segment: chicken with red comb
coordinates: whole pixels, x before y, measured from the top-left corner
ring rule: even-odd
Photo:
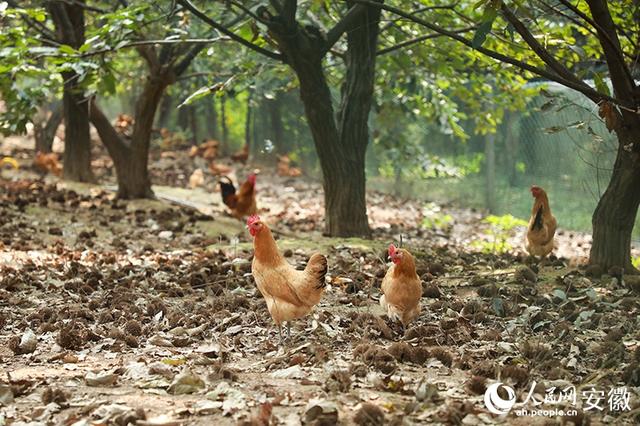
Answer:
[[[230,178],[226,176],[221,177],[218,182],[220,188],[223,203],[230,209],[233,216],[240,219],[248,215],[252,215],[257,212],[256,193],[256,173],[251,173],[246,180],[237,191]]]
[[[287,322],[287,334],[290,335],[290,321],[307,315],[320,300],[325,289],[325,278],[328,268],[326,257],[318,253],[312,254],[304,270],[298,270],[288,263],[280,252],[269,227],[257,215],[252,215],[247,220],[247,226],[253,239],[254,253],[252,264],[252,274],[259,290],[265,299],[269,313],[278,327],[280,341],[282,345],[282,323]]]
[[[396,248],[394,244],[390,244],[388,250],[388,255],[393,264],[387,272],[382,282],[381,289],[383,294],[380,299],[381,306],[386,310],[389,317],[400,321],[404,328],[417,317],[419,316],[421,310],[420,301],[422,294],[422,286],[421,281],[417,274],[415,262],[414,258],[408,250],[400,248]]]

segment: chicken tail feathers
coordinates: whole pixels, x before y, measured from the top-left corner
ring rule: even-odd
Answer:
[[[533,224],[531,226],[531,230],[533,230],[542,229],[543,225],[542,219],[543,207],[544,206],[540,206],[537,211],[534,220]]]
[[[317,284],[316,287],[318,289],[326,287],[325,278],[328,271],[328,265],[327,260],[325,256],[318,253],[316,253],[311,256],[305,269],[306,273],[311,275],[315,280]]]
[[[222,176],[218,181],[220,186],[221,194],[222,199],[225,204],[229,205],[231,197],[236,194],[236,189],[232,182],[230,178],[226,176]]]

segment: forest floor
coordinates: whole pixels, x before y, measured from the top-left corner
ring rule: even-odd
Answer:
[[[291,339],[278,348],[278,335],[250,273],[251,241],[243,223],[227,216],[215,187],[215,177],[206,174],[202,187],[188,189],[189,174],[199,164],[184,152],[154,156],[151,166],[158,200],[122,202],[109,187],[63,183],[53,176],[39,177],[29,169],[28,153],[12,152],[25,166],[19,170],[2,170],[0,190],[0,424],[141,425],[284,424],[520,424],[603,423],[637,424],[640,419],[640,298],[640,280],[580,266],[589,250],[589,235],[560,231],[556,256],[537,263],[521,252],[522,228],[497,232],[477,212],[449,206],[435,206],[374,192],[368,193],[369,215],[374,232],[373,240],[324,238],[321,186],[304,178],[285,178],[264,167],[258,178],[258,200],[262,218],[277,231],[279,245],[291,263],[301,268],[314,250],[329,256],[329,286],[311,316],[293,323]],[[398,241],[401,233],[403,245],[415,255],[424,290],[422,315],[402,335],[399,326],[385,316],[378,304],[388,243]],[[514,389],[518,400],[508,415],[491,414],[484,403],[485,388],[498,381]],[[103,181],[113,176],[107,159],[101,158],[94,163]],[[547,410],[546,415],[523,416],[522,408]],[[508,253],[483,253],[497,241]],[[242,178],[252,169],[233,166]],[[556,410],[576,410],[561,417]]]

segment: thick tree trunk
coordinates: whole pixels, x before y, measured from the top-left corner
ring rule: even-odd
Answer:
[[[347,32],[347,53],[346,60],[347,72],[341,95],[342,100],[338,116],[340,143],[342,148],[341,165],[341,172],[333,176],[329,176],[328,195],[324,197],[327,202],[327,230],[330,234],[339,236],[358,235],[368,236],[370,232],[367,215],[366,196],[365,156],[369,138],[368,120],[372,104],[375,81],[376,50],[380,16],[380,9],[369,8],[355,22],[352,29]],[[354,6],[349,1],[348,6]]]
[[[84,92],[79,83],[79,76],[72,71],[62,73],[64,83],[63,92],[63,111],[65,126],[65,150],[63,156],[63,178],[83,182],[91,182],[95,180],[91,170],[91,160],[88,103],[84,96]],[[48,5],[55,24],[58,37],[61,42],[75,48],[82,46],[85,41],[85,29],[83,1],[79,1],[78,4],[67,4],[66,2],[56,1]]]
[[[91,153],[88,102],[85,98],[83,93],[79,92],[79,88],[77,83],[78,77],[75,73],[62,73],[65,83],[63,97],[65,129],[65,147],[63,157],[63,176],[65,179],[82,182],[94,182],[95,179],[91,170]]]
[[[348,46],[346,61],[347,73],[342,90],[342,101],[336,122],[330,89],[326,81],[322,65],[323,53],[326,49],[326,40],[315,27],[301,27],[289,28],[278,19],[269,24],[271,29],[287,62],[295,71],[300,83],[300,95],[322,169],[325,200],[325,233],[332,236],[370,236],[366,207],[365,153],[368,142],[368,119],[372,100],[375,70],[375,57],[380,9],[370,8],[352,21],[346,31]]]
[[[593,242],[590,253],[590,263],[600,265],[606,270],[613,266],[623,267],[626,273],[637,273],[631,262],[630,246],[632,233],[640,202],[640,160],[637,153],[627,151],[624,146],[632,146],[638,139],[638,132],[631,132],[625,133],[618,132],[619,146],[609,185],[600,199],[592,217],[593,235]]]
[[[143,91],[138,98],[135,108],[135,121],[131,141],[126,141],[115,130],[109,121],[95,104],[91,109],[91,119],[103,142],[114,162],[118,183],[118,198],[125,199],[150,198],[154,197],[148,172],[148,161],[151,133],[156,111],[168,82],[166,78],[153,76],[147,79]]]
[[[146,164],[146,156],[142,159],[143,151],[139,150],[134,152],[132,148],[132,144],[124,139],[113,127],[108,119],[96,105],[92,105],[91,110],[91,120],[108,152],[113,160],[116,171],[118,186],[118,197],[126,199],[137,198],[152,198],[153,196],[146,167],[141,167],[141,164]]]
[[[365,205],[364,182],[364,165],[357,162],[358,156],[353,156],[349,162],[341,144],[335,120],[330,90],[325,79],[319,57],[317,62],[309,62],[305,64],[308,68],[297,67],[296,71],[300,82],[300,94],[321,166],[323,174],[323,184],[325,204],[325,233],[332,236],[369,236],[369,231],[365,207],[364,215],[361,206]]]
[[[34,128],[35,148],[36,152],[51,153],[53,142],[55,138],[56,132],[63,120],[63,106],[61,101],[55,101],[51,108],[51,114],[47,119],[46,114],[42,121],[34,124]]]
[[[130,148],[130,156],[120,168],[122,173],[122,178],[118,177],[119,183],[118,194],[119,198],[129,199],[154,197],[148,172],[148,162],[151,134],[154,120],[157,109],[168,83],[165,77],[157,76],[149,76],[146,82],[143,91],[138,98],[135,108],[135,121]]]

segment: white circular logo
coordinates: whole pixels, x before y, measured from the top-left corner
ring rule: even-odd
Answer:
[[[484,401],[487,408],[491,413],[501,415],[507,414],[515,404],[516,400],[515,392],[511,387],[504,385],[500,381],[489,386],[486,391],[484,397]],[[501,386],[506,390],[509,399],[502,399],[498,393],[498,391]]]

